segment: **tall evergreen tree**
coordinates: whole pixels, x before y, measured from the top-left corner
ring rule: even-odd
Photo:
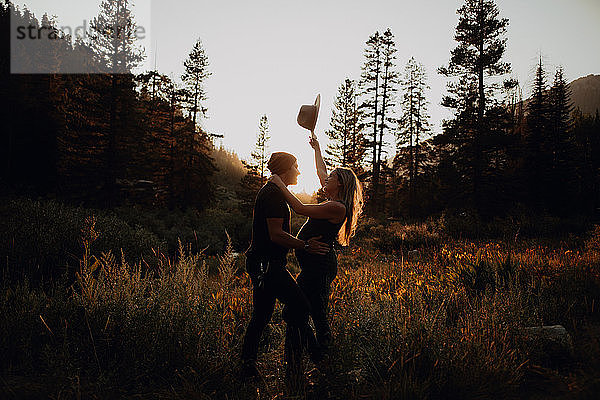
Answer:
[[[388,166],[387,147],[387,143],[385,140],[386,133],[390,133],[391,126],[395,127],[397,123],[394,113],[396,102],[395,96],[399,82],[399,75],[396,69],[395,59],[396,47],[393,35],[389,27],[381,37],[382,43],[383,66],[382,77],[382,89],[379,132],[376,167],[378,170],[376,176],[378,177],[375,189],[377,194],[377,198],[386,197],[386,182],[390,180],[393,175],[393,170]],[[374,204],[379,211],[383,211],[385,207],[385,201],[380,201]]]
[[[381,37],[383,62],[382,81],[381,112],[381,119],[379,127],[379,134],[377,156],[377,165],[380,166],[382,162],[382,155],[385,151],[384,133],[389,130],[391,126],[397,122],[394,117],[393,112],[396,105],[395,100],[395,94],[398,90],[397,86],[399,83],[399,75],[397,71],[395,62],[396,58],[396,47],[393,35],[389,27]]]
[[[171,207],[176,205],[204,207],[212,195],[214,181],[210,178],[216,170],[212,156],[214,148],[208,134],[194,126],[190,118],[184,118],[182,111],[187,92],[166,75],[161,75],[156,70],[137,76],[140,83],[140,114],[146,116],[139,123],[140,127],[145,133],[139,145],[144,158],[136,161],[137,169],[141,169],[145,179],[151,179],[156,189],[155,201],[166,202]],[[199,192],[196,187],[205,188]]]
[[[198,39],[194,45],[188,57],[184,62],[185,71],[181,78],[190,94],[189,103],[189,110],[194,126],[197,126],[197,115],[199,112],[204,116],[208,110],[200,104],[207,99],[203,84],[205,79],[212,74],[208,69],[209,61],[200,39]]]
[[[259,129],[255,146],[255,150],[250,154],[253,161],[250,165],[254,166],[259,177],[261,185],[265,183],[265,170],[267,162],[268,141],[270,140],[268,119],[266,114],[260,118],[259,125]]]
[[[358,96],[356,83],[347,77],[338,89],[338,93],[334,101],[334,106],[332,113],[329,130],[325,132],[330,140],[326,150],[327,157],[325,161],[331,166],[344,166],[352,168],[357,174],[361,174],[366,150],[361,113],[358,107]]]
[[[376,195],[379,178],[378,149],[378,127],[380,111],[379,112],[380,92],[381,88],[380,83],[383,66],[383,46],[380,33],[377,30],[367,41],[364,53],[365,59],[359,84],[364,100],[360,106],[365,118],[365,125],[370,126],[371,136],[368,144],[372,152],[372,159],[370,164],[371,174],[371,179],[369,191],[369,208],[372,209],[377,201]]]
[[[367,142],[372,151],[370,195],[369,206],[370,210],[382,209],[383,203],[380,198],[380,173],[383,161],[383,156],[386,152],[385,135],[396,122],[393,116],[394,102],[394,95],[397,90],[398,74],[395,69],[396,49],[394,37],[389,28],[382,35],[377,32],[369,37],[366,43],[365,54],[365,62],[362,68],[361,80],[359,86],[365,99],[360,107],[364,113],[366,126],[372,126],[372,138]]]
[[[504,36],[508,25],[508,19],[499,17],[499,11],[495,0],[465,0],[464,4],[457,11],[459,19],[455,34],[455,39],[458,43],[457,47],[452,50],[449,66],[440,68],[439,72],[448,77],[459,77],[466,83],[475,82],[477,90],[476,94],[475,123],[471,138],[473,158],[471,171],[472,175],[471,182],[476,209],[482,209],[483,201],[481,190],[481,179],[486,163],[484,155],[484,144],[490,140],[484,137],[492,130],[485,118],[486,112],[494,103],[495,92],[499,89],[499,85],[485,80],[485,78],[503,75],[510,72],[510,64],[502,62],[507,40]],[[458,108],[460,104],[457,97],[465,94],[464,89],[453,84],[449,84],[450,95],[444,99],[443,104],[454,109],[457,116],[467,110]],[[465,130],[458,126],[460,132]]]
[[[198,130],[198,124],[197,117],[199,112],[204,117],[207,111],[206,107],[202,106],[202,102],[207,99],[204,87],[204,80],[212,74],[208,69],[208,59],[200,39],[198,39],[184,62],[184,66],[185,70],[181,77],[184,84],[182,92],[186,101],[191,119],[192,125],[191,136],[187,141],[190,146],[187,152],[193,157],[201,157],[204,163],[212,163],[210,155],[212,151],[211,134],[203,129]],[[187,168],[193,168],[193,163],[191,158]],[[192,189],[189,188],[185,190],[187,192]],[[195,147],[199,151],[194,151]]]
[[[174,127],[172,123],[174,116],[171,101],[171,97],[174,85],[171,79],[166,75],[161,74],[157,71],[149,71],[136,76],[139,92],[139,106],[141,115],[145,116],[140,123],[145,132],[141,145],[143,149],[142,153],[143,159],[135,161],[148,169],[144,173],[147,179],[151,179],[157,188],[156,201],[173,207],[173,203],[176,196],[174,192],[176,180],[174,175],[175,155],[173,150],[175,143]]]
[[[536,68],[531,97],[527,107],[527,129],[525,162],[524,164],[526,185],[529,189],[528,199],[533,207],[542,208],[547,204],[549,193],[547,192],[551,182],[552,159],[549,141],[550,127],[550,110],[546,72],[544,68],[541,55]]]
[[[94,52],[95,56],[102,60],[103,64],[107,66],[108,70],[98,72],[107,72],[113,74],[128,74],[145,59],[144,51],[136,43],[136,32],[137,26],[131,8],[131,0],[103,0],[100,6],[100,12],[90,23],[88,44]]]
[[[563,67],[558,67],[555,73],[554,81],[549,93],[550,109],[550,126],[552,131],[553,149],[553,163],[555,168],[559,168],[559,164],[563,163],[569,157],[568,150],[571,140],[570,134],[572,126],[571,115],[573,108],[573,104],[571,100],[571,91],[566,82],[564,76]]]
[[[191,131],[189,121],[183,114],[187,92],[170,77],[154,71],[150,71],[137,76],[140,104],[146,117],[141,123],[147,133],[144,139],[145,148],[143,164],[150,165],[153,178],[159,187],[159,198],[167,204],[171,209],[177,205],[184,206],[189,204],[185,195],[188,185],[188,175],[193,155],[190,149],[193,143],[193,138],[200,135],[196,132]],[[209,154],[200,154],[199,157],[209,157]]]
[[[265,170],[268,160],[268,141],[270,140],[268,120],[267,116],[263,115],[260,120],[259,125],[259,130],[254,149],[250,156],[250,160],[246,161],[242,161],[246,171],[240,182],[240,187],[238,191],[238,196],[241,200],[240,206],[242,213],[248,216],[252,216],[252,207],[256,194],[260,188],[266,181]]]
[[[186,90],[178,85],[172,78],[169,78],[165,90],[165,94],[168,100],[169,112],[168,129],[170,141],[169,152],[170,154],[168,186],[169,193],[168,204],[171,209],[177,204],[176,200],[186,178],[182,162],[178,162],[184,152],[182,148],[183,141],[182,138],[185,132],[185,118],[182,111],[184,106],[183,103],[186,97]]]
[[[570,96],[571,92],[564,78],[563,67],[558,67],[555,73],[553,84],[549,93],[549,123],[551,131],[552,173],[552,180],[555,184],[554,189],[555,196],[551,196],[554,212],[562,213],[571,211],[573,206],[570,201],[576,196],[575,146],[572,128],[571,114],[573,107]]]
[[[131,133],[134,129],[128,129],[127,122],[131,122],[131,118],[122,117],[132,106],[134,81],[130,71],[145,59],[144,52],[135,44],[137,27],[130,6],[130,0],[102,0],[99,14],[91,20],[88,44],[93,54],[103,62],[108,68],[106,72],[110,73],[111,88],[109,94],[109,120],[108,143],[106,150],[106,175],[105,190],[107,197],[107,205],[113,205],[117,200],[117,179],[120,172],[127,169],[124,164],[128,158],[124,155],[122,149],[128,145],[135,146],[135,141],[130,137],[126,137],[127,133]]]
[[[445,96],[442,101],[442,105],[457,110],[455,116],[442,122],[443,133],[434,136],[434,143],[439,154],[438,175],[440,179],[440,196],[446,199],[446,206],[452,208],[467,205],[473,203],[473,187],[472,183],[475,153],[474,148],[474,139],[476,131],[477,81],[468,76],[461,76],[458,81],[450,83],[452,96]]]
[[[425,95],[425,91],[430,88],[427,84],[425,70],[422,64],[417,62],[412,56],[406,66],[402,86],[403,92],[401,100],[402,115],[399,121],[399,130],[397,133],[397,149],[402,146],[408,145],[408,173],[409,195],[409,208],[412,208],[414,201],[414,187],[417,176],[419,172],[420,150],[420,144],[425,134],[430,131],[429,120],[429,116],[427,108],[428,102]],[[398,151],[399,156],[404,152]]]

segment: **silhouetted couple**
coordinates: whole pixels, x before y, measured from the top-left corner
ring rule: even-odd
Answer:
[[[246,267],[253,285],[253,311],[244,339],[242,351],[242,367],[244,376],[258,376],[256,361],[261,334],[270,320],[277,299],[284,304],[283,318],[286,323],[286,332],[284,358],[288,382],[293,381],[299,382],[303,374],[301,361],[303,349],[307,349],[313,362],[320,363],[333,340],[327,318],[327,310],[331,284],[337,273],[337,257],[333,246],[336,241],[345,246],[353,234],[358,217],[362,209],[362,187],[353,171],[347,168],[337,168],[328,175],[318,142],[313,135],[309,143],[314,150],[317,173],[328,200],[319,204],[304,204],[287,189],[287,185],[296,185],[299,172],[296,158],[291,154],[282,152],[272,153],[267,167],[273,175],[257,194],[254,209],[251,246],[247,251]],[[296,213],[309,217],[295,238],[290,231],[290,205]],[[294,249],[301,271],[296,281],[286,267],[288,249]],[[308,316],[312,317],[315,332],[308,323]]]

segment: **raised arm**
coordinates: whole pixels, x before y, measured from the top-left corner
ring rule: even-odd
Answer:
[[[274,175],[269,179],[280,188],[285,198],[288,203],[296,213],[310,217],[319,219],[338,220],[343,220],[346,211],[344,206],[341,203],[329,201],[318,204],[304,204],[292,193],[291,193],[278,175]]]
[[[321,186],[325,186],[328,175],[327,168],[322,157],[320,146],[319,142],[314,134],[312,134],[309,143],[314,150],[315,154],[315,163],[317,174],[319,178]]]

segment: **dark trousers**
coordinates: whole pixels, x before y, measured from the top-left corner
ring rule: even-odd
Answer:
[[[253,285],[253,305],[252,316],[243,341],[241,358],[245,361],[256,361],[260,338],[264,329],[270,320],[274,309],[276,298],[285,305],[283,316],[286,326],[285,359],[289,366],[295,369],[299,368],[303,348],[311,343],[316,344],[314,333],[308,324],[309,308],[309,303],[299,286],[284,265],[274,263],[270,264],[261,284],[258,272],[260,267],[260,261],[251,254],[247,254],[247,262],[246,266]]]
[[[309,302],[311,318],[315,327],[317,343],[324,349],[332,342],[331,331],[327,317],[329,298],[331,290],[331,285],[337,274],[337,256],[333,248],[326,256],[313,256],[299,251],[295,252],[302,271],[297,278],[297,283]]]

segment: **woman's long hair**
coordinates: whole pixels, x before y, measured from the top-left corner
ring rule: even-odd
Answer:
[[[339,181],[341,185],[339,196],[346,208],[346,219],[338,234],[338,240],[341,245],[347,246],[351,237],[354,235],[358,219],[363,210],[363,195],[362,186],[359,180],[355,174],[351,169],[343,167],[339,167],[334,170],[337,175]]]

